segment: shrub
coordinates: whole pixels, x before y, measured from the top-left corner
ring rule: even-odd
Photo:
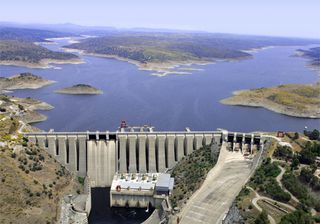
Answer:
[[[295,210],[297,211],[293,211],[293,212],[286,215],[281,218],[280,224],[293,224],[297,223],[302,224],[310,224],[314,223],[313,220],[312,216],[308,213],[302,210]]]
[[[82,185],[84,185],[85,178],[83,177],[78,176],[78,182]]]
[[[293,157],[293,153],[290,147],[286,146],[278,146],[275,151],[273,155],[274,156],[277,158],[286,160],[294,158]]]
[[[268,216],[265,210],[263,210],[258,216],[255,220],[254,223],[257,224],[269,224]]]
[[[266,186],[265,189],[267,193],[268,194],[275,200],[277,200],[283,202],[288,202],[291,198],[290,194],[286,192],[283,191],[281,187],[280,187],[276,181],[277,180],[272,179]]]

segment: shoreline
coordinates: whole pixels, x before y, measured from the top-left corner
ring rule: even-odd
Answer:
[[[175,61],[163,63],[153,63],[155,62],[147,63],[142,63],[131,59],[120,57],[116,55],[101,54],[95,53],[90,53],[84,50],[63,47],[62,50],[69,53],[77,53],[81,55],[88,56],[100,57],[105,58],[114,59],[136,65],[138,68],[138,70],[147,71],[152,71],[151,75],[159,77],[164,77],[171,74],[180,75],[185,75],[192,74],[192,71],[200,71],[204,69],[190,68],[183,68],[184,66],[201,65],[205,65],[214,64],[218,62],[237,62],[248,59],[253,57],[252,55],[244,57],[239,58],[217,59],[214,58],[206,60],[192,61]]]
[[[43,59],[38,62],[39,63],[34,63],[19,61],[0,61],[0,65],[11,66],[25,67],[29,68],[33,68],[46,69],[55,67],[54,64],[60,65],[63,64],[83,64],[86,62],[81,59],[80,58],[78,59],[60,60],[52,59]]]
[[[22,84],[21,86],[17,86],[13,85],[14,86],[4,88],[4,91],[13,92],[14,92],[14,90],[32,89],[34,89],[32,90],[37,89],[38,89],[42,88],[46,86],[52,85],[53,84],[57,82],[52,80],[47,80],[40,84],[41,83],[37,84],[39,83],[32,84],[32,86],[29,84]]]
[[[261,48],[257,47],[259,48],[254,48],[246,50],[241,50],[242,52],[249,53],[249,54],[252,53],[259,53],[257,52],[265,50],[275,48],[275,46],[266,46],[264,47],[259,47]]]
[[[76,95],[100,95],[104,93],[100,90],[96,92],[74,92],[66,90],[55,90],[54,93],[61,94]]]
[[[311,112],[295,111],[290,108],[287,106],[278,104],[266,99],[252,98],[247,98],[243,99],[235,98],[241,94],[241,93],[251,91],[249,90],[240,90],[238,91],[234,91],[232,96],[223,99],[219,101],[220,103],[224,105],[237,106],[250,107],[259,108],[263,108],[276,113],[281,114],[288,116],[299,118],[320,119],[320,111],[315,115]]]
[[[81,55],[87,56],[91,56],[103,58],[114,59],[136,65],[138,68],[138,70],[147,71],[153,71],[153,75],[161,76],[165,76],[169,74],[191,74],[189,71],[189,73],[178,71],[172,70],[175,69],[180,69],[178,68],[182,66],[203,65],[213,64],[216,62],[214,61],[205,60],[201,61],[177,61],[162,63],[142,63],[134,60],[121,57],[114,55],[91,53],[90,53],[84,50],[82,50],[71,48],[60,48],[62,49],[66,52],[71,53],[77,53]],[[156,74],[158,73],[162,73],[163,74]]]

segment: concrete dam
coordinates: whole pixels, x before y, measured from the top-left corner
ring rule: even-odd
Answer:
[[[90,187],[107,187],[111,186],[113,178],[116,173],[161,173],[173,167],[182,158],[205,145],[209,145],[214,141],[218,143],[225,142],[229,142],[231,150],[246,150],[247,153],[251,153],[253,148],[260,146],[261,137],[260,134],[244,133],[239,133],[224,131],[192,131],[188,130],[179,132],[156,132],[151,129],[136,131],[137,130],[110,132],[53,132],[55,131],[32,133],[26,133],[25,135],[30,141],[38,145],[46,150],[58,161],[69,170],[79,176],[90,176]]]

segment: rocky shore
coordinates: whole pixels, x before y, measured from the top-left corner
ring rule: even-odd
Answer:
[[[27,124],[28,124],[39,122],[44,121],[48,118],[46,116],[38,112],[38,110],[50,110],[54,108],[53,106],[45,102],[40,101],[32,98],[21,98],[9,96],[2,95],[1,97],[0,95],[0,104],[1,114],[16,118],[22,121]]]

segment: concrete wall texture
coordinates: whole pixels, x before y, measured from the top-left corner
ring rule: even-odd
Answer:
[[[235,139],[237,135],[244,139],[249,137],[253,145],[255,143],[254,139],[260,139],[260,135],[247,134],[241,133],[229,133],[225,131],[199,132],[185,132],[82,132],[50,132],[28,133],[24,135],[32,142],[33,142],[44,148],[69,170],[79,176],[89,175],[92,187],[98,187],[111,186],[113,177],[116,172],[124,173],[129,172],[133,173],[162,172],[173,167],[182,158],[205,145],[210,145],[213,141],[218,142],[230,139]]]

